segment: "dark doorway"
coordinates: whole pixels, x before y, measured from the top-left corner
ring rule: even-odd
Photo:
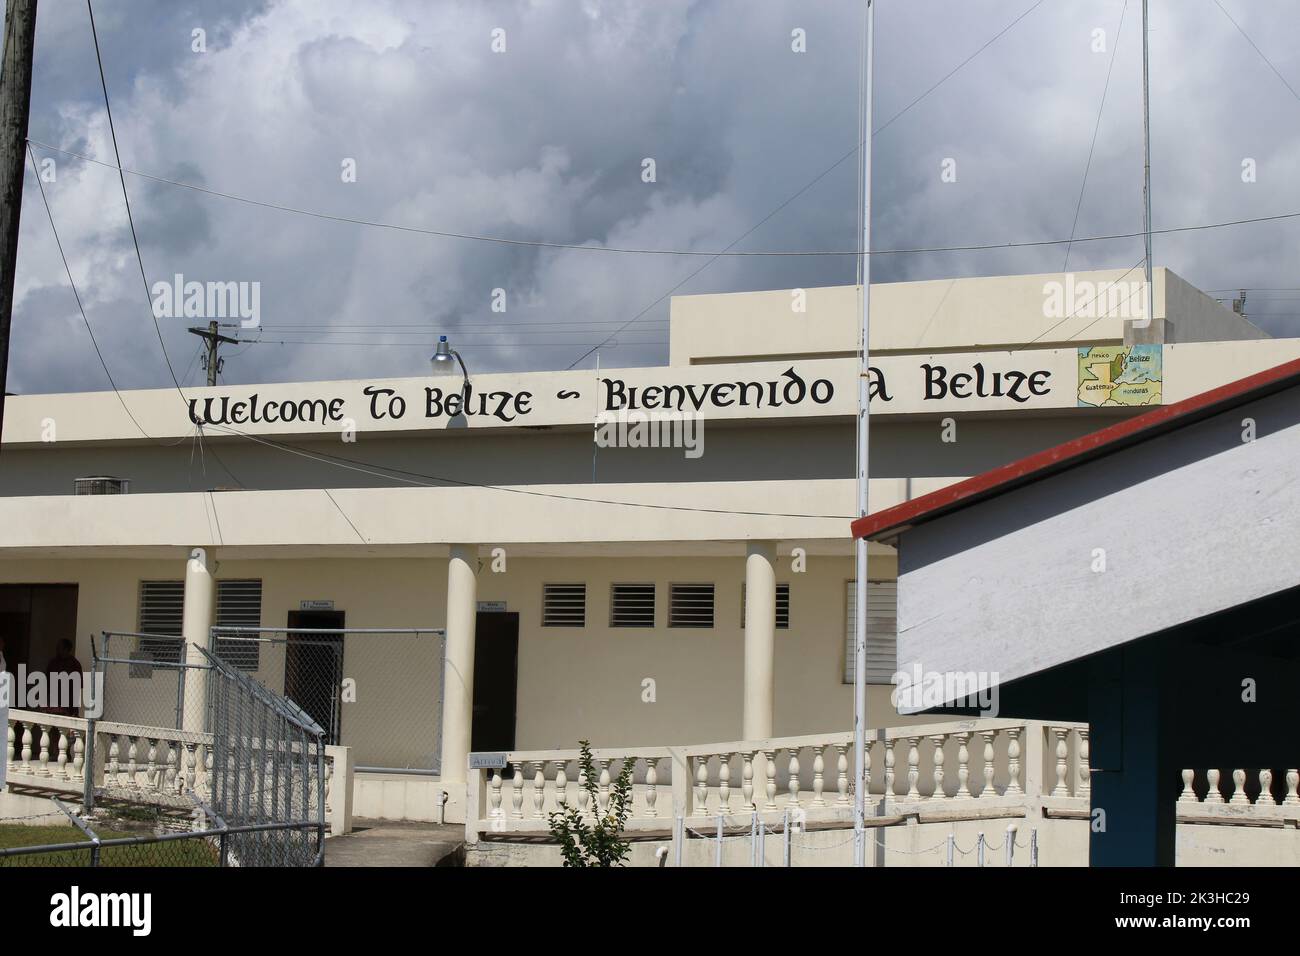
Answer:
[[[15,672],[21,663],[31,670],[44,671],[56,652],[59,641],[65,638],[76,644],[78,584],[23,584],[19,585],[0,585],[0,640],[4,640],[2,650],[8,671]]]
[[[303,709],[326,731],[326,743],[337,744],[340,735],[341,685],[343,670],[344,638],[342,634],[305,633],[293,629],[340,629],[344,627],[345,616],[343,611],[291,611],[288,615],[288,628],[285,661],[284,694]]]
[[[471,738],[472,751],[507,752],[515,748],[517,672],[519,617],[518,612],[478,612],[476,619],[473,698],[474,702]]]

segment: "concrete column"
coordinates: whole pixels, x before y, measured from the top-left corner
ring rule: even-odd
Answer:
[[[444,692],[442,714],[441,777],[443,783],[460,782],[462,788],[448,788],[449,802],[459,804],[465,799],[463,789],[471,743],[477,591],[478,548],[472,545],[452,545],[448,569],[446,625],[446,650],[444,670]]]
[[[755,541],[748,544],[746,558],[743,738],[747,740],[768,738],[772,735],[774,699],[776,582],[775,577],[776,543],[768,541]]]
[[[193,666],[183,671],[184,687],[182,726],[186,731],[203,732],[207,730],[207,673],[198,669],[206,665],[206,660],[197,648],[210,649],[211,634],[210,629],[214,621],[216,583],[213,576],[214,558],[210,563],[208,553],[202,548],[192,548],[186,564],[183,600],[182,635],[185,642],[185,661]]]

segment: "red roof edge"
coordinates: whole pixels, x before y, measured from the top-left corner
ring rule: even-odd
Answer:
[[[1121,449],[1154,436],[1186,426],[1220,412],[1290,386],[1300,384],[1300,363],[1298,359],[1151,411],[1037,453],[896,506],[855,520],[851,525],[854,538],[884,539],[924,522]]]

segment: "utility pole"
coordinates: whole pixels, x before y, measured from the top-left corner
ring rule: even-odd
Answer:
[[[863,57],[864,137],[861,162],[862,173],[863,227],[861,265],[861,359],[859,381],[859,412],[857,432],[858,470],[857,489],[859,517],[868,515],[870,363],[869,348],[870,271],[873,87],[874,0],[866,0]],[[854,691],[854,865],[862,868],[866,863],[865,809],[867,800],[865,767],[867,706],[866,665],[868,578],[868,541],[860,537],[855,542],[855,668]]]
[[[204,367],[207,371],[207,385],[211,387],[216,385],[216,377],[222,363],[218,356],[219,343],[239,344],[240,340],[219,333],[218,322],[214,320],[209,322],[206,329],[202,328],[190,327],[188,331],[205,340],[207,345],[207,352],[204,362]]]
[[[1148,0],[1142,0],[1142,32],[1144,155],[1144,185],[1143,189],[1144,205],[1146,311],[1144,323],[1136,327],[1145,328],[1150,326],[1154,318],[1154,306],[1152,248],[1152,211],[1151,188],[1150,137],[1149,38]]]
[[[7,0],[3,60],[0,70],[0,433],[3,429],[15,271],[26,158],[25,153],[29,119],[33,53],[37,0]]]

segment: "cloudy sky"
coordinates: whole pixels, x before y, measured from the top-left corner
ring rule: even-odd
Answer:
[[[842,250],[856,247],[857,135],[860,0],[514,0],[189,0],[99,0],[95,13],[124,167],[278,205],[426,229],[562,243],[698,250]],[[464,241],[300,216],[127,175],[147,279],[260,282],[261,330],[233,333],[259,342],[226,348],[225,383],[421,374],[438,332],[449,333],[474,370],[591,367],[597,343],[602,367],[662,362],[667,356],[667,294],[852,283],[850,258],[698,258],[616,254]],[[887,249],[1084,236],[1141,230],[1140,2],[1115,0],[878,0],[874,246]],[[1153,175],[1156,229],[1300,211],[1300,57],[1300,0],[1152,0]],[[169,386],[114,169],[36,146],[37,160],[54,160],[47,196],[91,324],[119,387]],[[63,270],[34,176],[26,177],[9,387],[19,393],[108,387]],[[1155,258],[1206,290],[1249,287],[1248,313],[1275,335],[1300,335],[1300,290],[1300,276],[1295,262],[1300,220],[1157,236]],[[112,164],[113,156],[85,4],[42,2],[37,29],[30,138]],[[876,281],[1055,271],[1065,267],[1065,247],[879,256]],[[1073,245],[1069,268],[1132,267],[1143,255],[1140,238]],[[181,384],[201,383],[196,340],[180,318],[159,320]],[[505,289],[506,312],[493,312],[493,289]],[[644,159],[655,160],[655,183],[642,182]],[[955,160],[956,182],[941,179],[945,159]],[[806,35],[806,53],[792,50],[793,30]],[[1243,160],[1254,160],[1255,182],[1243,182]],[[504,31],[505,52],[492,50],[496,30]]]

